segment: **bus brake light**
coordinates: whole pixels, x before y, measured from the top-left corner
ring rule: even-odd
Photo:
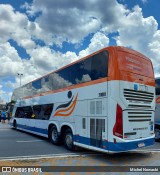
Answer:
[[[116,115],[116,120],[113,130],[113,134],[118,137],[123,138],[123,112],[121,107],[117,104]]]

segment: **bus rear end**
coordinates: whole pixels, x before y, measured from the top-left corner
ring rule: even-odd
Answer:
[[[112,131],[112,136],[109,136],[109,150],[113,152],[125,151],[139,148],[149,146],[154,144],[154,122],[155,100],[155,85],[154,74],[152,64],[150,60],[141,54],[135,51],[121,47],[117,47],[114,52],[112,50],[112,60],[114,60],[110,65],[112,68],[114,65],[114,74],[113,71],[110,75],[109,90],[111,95],[110,98],[112,104],[109,103],[109,120],[108,127],[111,133]],[[115,112],[113,112],[113,108],[116,108]],[[110,120],[111,115],[112,119]]]

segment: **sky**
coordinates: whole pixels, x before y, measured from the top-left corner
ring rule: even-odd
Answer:
[[[160,17],[159,13],[160,5],[160,0],[77,0],[6,0],[0,0],[0,103],[5,102],[9,102],[14,89],[20,86],[20,78],[21,80],[21,85],[25,84],[48,73],[79,59],[102,48],[115,45],[128,47],[138,51],[150,58],[152,60],[156,77],[160,77]],[[18,74],[24,74],[20,77]]]

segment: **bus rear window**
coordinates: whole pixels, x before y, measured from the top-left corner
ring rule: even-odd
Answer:
[[[118,51],[118,59],[119,69],[123,71],[131,72],[137,74],[142,75],[144,76],[153,78],[154,77],[153,72],[152,64],[151,61],[148,60],[144,58],[138,56],[138,53],[137,54],[137,55],[136,55],[129,53],[120,51],[119,53]]]

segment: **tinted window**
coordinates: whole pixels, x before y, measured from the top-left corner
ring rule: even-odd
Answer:
[[[66,68],[55,73],[54,73],[52,77],[53,77],[53,88],[54,90],[62,88],[69,86],[73,85],[72,84],[70,81],[71,74],[71,70],[69,66],[68,68]]]
[[[35,117],[35,119],[48,120],[49,120],[51,114],[53,109],[53,104],[46,104],[44,105],[37,105],[33,106],[33,110]]]
[[[160,79],[156,79],[156,95],[160,95]]]
[[[32,87],[36,89],[41,89],[42,85],[41,87],[41,79],[37,80],[32,82]]]
[[[20,97],[32,96],[35,92],[36,90],[32,87],[32,83],[29,83],[27,84],[22,87],[19,87],[22,89],[23,87],[23,96]]]
[[[23,107],[25,115],[25,118],[32,118],[33,111],[31,107],[32,106],[25,106],[27,107]]]
[[[45,76],[47,77],[43,77],[41,80],[42,89],[41,87],[41,93],[45,92],[50,91],[53,89],[53,82],[51,76]]]
[[[21,111],[20,107],[18,107],[15,113],[15,117],[18,118],[20,118],[25,115],[22,114],[21,116],[21,112],[19,111]]]
[[[32,108],[29,106],[25,106],[27,107],[18,107],[15,114],[15,117],[20,118],[31,118],[31,117],[33,113]]]
[[[20,98],[24,97],[24,87],[22,87],[24,86],[20,87],[14,90],[12,97],[12,101],[15,101]]]
[[[12,99],[16,101],[19,98],[30,96],[42,93],[49,91],[58,89],[78,84],[95,80],[109,76],[108,75],[108,60],[109,58],[108,51],[103,51],[99,53],[79,62],[72,65],[64,69],[58,71],[47,76],[27,84],[15,90],[13,94]]]
[[[91,73],[91,79],[94,80],[106,77],[108,76],[108,52],[106,51],[104,51],[96,55],[92,56],[92,57],[91,60],[92,58]]]
[[[108,76],[108,53],[107,51],[103,51],[84,60],[72,65],[71,66],[57,72],[52,75],[53,77],[53,89],[57,89],[62,88],[69,86],[86,82],[103,78]]]
[[[75,64],[70,67],[70,71],[71,75],[70,80],[72,84],[78,84],[86,82],[91,81],[91,60],[89,57],[89,59],[81,61],[81,62]]]
[[[27,118],[34,119],[49,120],[51,114],[53,109],[53,104],[46,104],[44,105],[36,105],[32,106],[18,107],[16,111],[15,116],[17,118]]]

